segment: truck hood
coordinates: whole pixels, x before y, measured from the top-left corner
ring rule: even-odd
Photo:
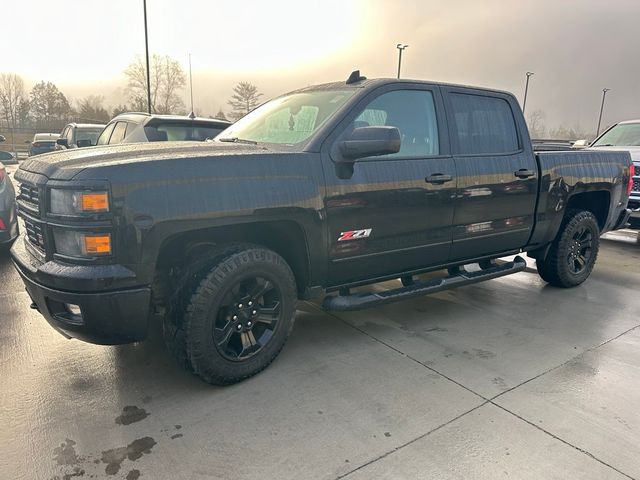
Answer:
[[[635,166],[640,166],[640,146],[611,146],[607,147],[593,147],[586,150],[601,151],[626,151],[630,153],[633,162]]]
[[[198,158],[222,156],[246,155],[264,153],[266,148],[261,146],[218,142],[157,142],[153,143],[142,143],[72,149],[31,157],[20,165],[20,169],[26,171],[43,175],[49,178],[63,180],[70,180],[82,170],[93,167],[99,167],[127,163],[137,163],[185,158]]]

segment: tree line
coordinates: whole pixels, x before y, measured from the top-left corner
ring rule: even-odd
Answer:
[[[54,83],[47,81],[39,81],[28,92],[22,78],[14,73],[0,73],[0,120],[8,128],[37,128],[41,125],[64,123],[71,120],[104,123],[121,113],[129,111],[147,111],[147,83],[146,66],[141,56],[137,56],[124,72],[126,79],[125,102],[114,106],[105,106],[105,96],[98,93],[73,101],[68,98]],[[182,95],[186,86],[186,74],[179,62],[166,55],[153,54],[150,61],[151,112],[159,114],[177,114],[184,115],[188,113]],[[262,95],[256,86],[248,82],[240,82],[233,89],[231,97],[226,104],[231,108],[226,112],[221,108],[213,118],[237,120],[258,106]]]

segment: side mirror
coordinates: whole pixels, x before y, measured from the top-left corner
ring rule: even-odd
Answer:
[[[5,142],[6,140],[6,138],[2,135],[0,135],[0,143]]]
[[[66,147],[68,147],[68,142],[66,138],[59,138],[56,140],[56,144],[59,145]]]
[[[89,139],[79,139],[76,143],[77,147],[81,148],[88,147],[92,146],[93,144],[91,140]]]
[[[588,140],[584,139],[580,139],[580,140],[575,141],[572,146],[572,148],[585,148],[589,146],[590,146],[590,142]]]
[[[341,142],[339,146],[342,157],[348,161],[354,161],[360,158],[396,153],[400,151],[401,143],[400,131],[396,127],[386,126],[368,126],[354,129],[349,138]]]

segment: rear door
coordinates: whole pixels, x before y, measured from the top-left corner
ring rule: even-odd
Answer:
[[[450,260],[455,261],[519,248],[526,245],[533,227],[537,196],[538,174],[537,163],[530,147],[530,142],[519,107],[512,95],[468,89],[448,88],[444,92],[451,141],[458,179],[453,224],[453,240]]]
[[[373,91],[361,101],[343,121],[326,143],[332,145],[331,154],[323,152],[323,164],[327,185],[325,204],[329,234],[329,277],[332,285],[356,282],[362,279],[382,276],[447,262],[451,242],[451,227],[456,180],[455,166],[450,154],[443,107],[439,89],[428,85],[406,84],[384,87]],[[398,127],[401,134],[401,149],[398,153],[361,159],[353,165],[353,173],[347,178],[339,178],[335,146],[356,128],[381,125]]]

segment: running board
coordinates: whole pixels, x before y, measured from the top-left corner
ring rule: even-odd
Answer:
[[[523,271],[527,265],[525,260],[521,256],[516,256],[513,261],[476,271],[470,272],[460,269],[459,273],[445,277],[415,283],[405,287],[376,293],[368,292],[344,295],[326,296],[323,303],[323,309],[330,311],[352,311],[381,305],[472,284],[487,280],[493,279]]]

